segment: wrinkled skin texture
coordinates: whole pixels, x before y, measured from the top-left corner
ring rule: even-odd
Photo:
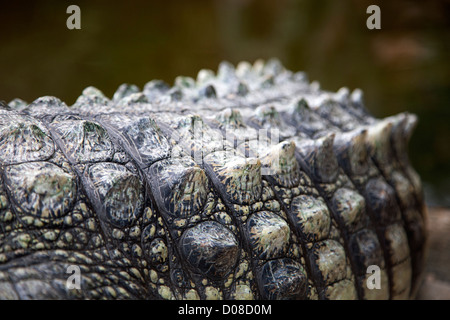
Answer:
[[[414,296],[424,265],[426,215],[420,179],[408,162],[407,144],[417,120],[415,116],[406,113],[380,120],[369,115],[364,108],[360,89],[351,93],[345,88],[333,93],[321,90],[317,83],[309,83],[304,73],[289,72],[276,60],[240,63],[237,67],[222,62],[216,74],[209,70],[200,70],[197,79],[178,77],[173,88],[154,79],[141,90],[133,85],[121,85],[111,100],[93,87],[87,88],[71,108],[55,97],[42,97],[30,104],[17,99],[0,108],[0,298],[20,299],[406,299]],[[378,266],[381,290],[370,290],[367,285],[370,275],[367,271],[371,265]],[[259,129],[269,130],[265,136]]]

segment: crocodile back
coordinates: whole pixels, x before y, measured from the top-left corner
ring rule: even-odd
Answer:
[[[375,119],[365,109],[361,90],[341,89],[335,93],[322,90],[317,82],[310,83],[304,72],[293,73],[274,60],[240,63],[236,66],[222,62],[217,72],[202,69],[196,78],[178,77],[172,87],[159,80],[149,81],[141,91],[136,85],[121,85],[111,100],[95,87],[88,87],[71,107],[55,97],[42,97],[29,104],[17,99],[0,109],[0,297],[16,299],[41,298],[59,299],[117,298],[138,299],[406,299],[414,296],[424,267],[426,212],[420,178],[408,162],[407,145],[417,121],[416,115],[404,113],[383,119]],[[71,287],[70,271],[74,268],[80,273],[78,288]]]

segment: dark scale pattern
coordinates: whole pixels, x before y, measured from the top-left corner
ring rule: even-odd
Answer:
[[[0,110],[0,298],[21,299],[402,299],[414,297],[424,265],[426,213],[420,179],[408,161],[407,144],[417,121],[414,115],[406,113],[380,120],[372,117],[364,108],[361,90],[340,89],[336,94],[322,90],[317,82],[309,83],[305,73],[288,71],[276,60],[258,61],[253,64],[242,62],[235,67],[227,62],[221,64],[216,74],[210,70],[201,70],[196,78],[177,76],[173,88],[159,80],[149,81],[141,91],[136,85],[122,84],[110,100],[94,87],[88,87],[71,107],[54,97],[41,97],[29,105],[18,98]],[[381,289],[370,290],[367,285],[370,275],[368,268],[375,265],[380,268]],[[79,289],[66,285],[74,267],[81,275]]]

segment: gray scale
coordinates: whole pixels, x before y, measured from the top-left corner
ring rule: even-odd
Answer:
[[[426,215],[420,178],[408,162],[407,144],[418,118],[406,113],[383,119],[374,119],[364,107],[362,91],[343,88],[335,93],[322,90],[317,82],[310,83],[305,73],[286,70],[277,59],[252,63],[242,62],[235,66],[224,61],[216,72],[201,69],[196,78],[176,77],[173,87],[159,80],[149,81],[142,90],[134,84],[122,84],[110,100],[96,87],[87,87],[71,107],[55,97],[42,97],[29,104],[19,98],[0,108],[0,298],[25,299],[97,299],[402,299],[414,296],[424,265]],[[374,265],[381,269],[381,290],[369,290],[367,268]],[[70,265],[79,266],[82,290],[70,288],[66,284]]]

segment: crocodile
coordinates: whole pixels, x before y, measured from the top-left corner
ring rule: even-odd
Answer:
[[[161,80],[151,80],[141,89],[133,84],[122,84],[110,99],[96,87],[87,87],[71,107],[54,96],[45,96],[28,103],[18,98],[0,107],[0,298],[5,299],[309,299],[408,299],[415,297],[425,265],[427,215],[420,178],[410,164],[407,147],[418,120],[416,115],[406,112],[382,119],[375,118],[366,109],[362,90],[342,88],[335,92],[323,90],[317,81],[310,81],[306,73],[287,70],[278,59],[233,63],[221,62],[216,72],[203,68],[196,77],[178,76],[172,86]]]

